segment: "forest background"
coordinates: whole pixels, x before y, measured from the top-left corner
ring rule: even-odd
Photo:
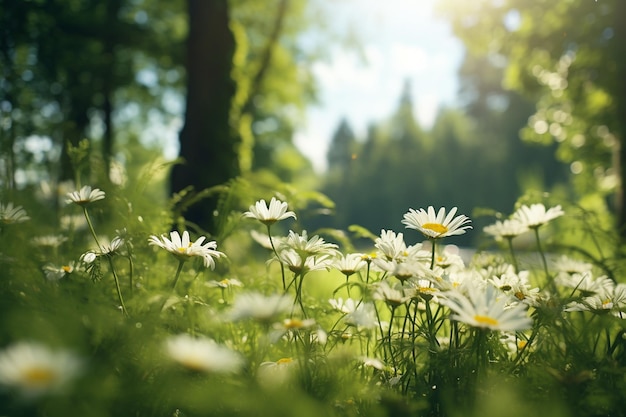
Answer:
[[[617,20],[626,12],[620,0],[560,0],[440,1],[440,14],[450,21],[466,48],[459,74],[459,107],[440,109],[432,128],[426,130],[416,121],[408,81],[393,114],[380,116],[383,121],[372,122],[365,137],[357,137],[345,119],[337,127],[327,154],[328,170],[319,176],[292,142],[297,126],[305,122],[306,107],[315,103],[317,87],[311,64],[328,58],[325,46],[331,43],[358,50],[358,39],[334,32],[328,24],[332,1],[181,0],[162,2],[155,0],[42,0],[20,1],[0,0],[0,177],[3,200],[21,200],[26,193],[15,191],[52,192],[87,171],[92,185],[128,187],[138,178],[152,176],[152,187],[133,191],[145,193],[153,203],[169,207],[195,229],[216,237],[226,232],[218,214],[225,195],[223,185],[237,177],[249,181],[258,190],[281,190],[301,212],[303,228],[331,228],[347,230],[355,223],[373,232],[399,226],[399,220],[408,207],[455,206],[472,217],[477,229],[500,212],[510,212],[520,197],[541,198],[545,192],[600,215],[624,236],[626,232],[622,197],[624,146],[620,146],[626,129],[626,35]],[[183,113],[184,126],[180,133],[180,159],[167,162],[154,125],[166,126]],[[89,165],[78,167],[72,163],[72,154],[89,151]],[[456,239],[459,245],[480,246],[480,236]],[[152,141],[144,141],[149,130]]]

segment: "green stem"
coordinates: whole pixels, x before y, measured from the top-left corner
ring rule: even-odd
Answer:
[[[179,260],[179,263],[176,271],[174,280],[172,286],[172,291],[174,291],[176,287],[178,281],[184,264],[186,262],[183,260]]]
[[[434,271],[435,261],[436,244],[436,240],[434,239],[430,239],[431,241],[432,247],[431,260],[430,269]]]
[[[514,237],[508,236],[506,238],[508,245],[509,250],[514,268],[516,275],[519,271],[518,265],[514,250],[512,241]]]
[[[280,259],[274,244],[273,239],[271,235],[271,227],[268,223],[266,226],[267,228],[267,232],[270,243],[271,246],[273,251],[279,262],[279,263],[281,270],[281,275],[283,287],[283,290],[286,292],[287,289],[285,277],[285,271],[283,263]]]
[[[390,354],[394,371],[394,376],[397,376],[397,369],[396,360],[395,356],[393,352],[392,341],[392,333],[393,321],[395,313],[395,306],[391,306],[390,308],[391,314],[389,322],[388,332],[387,336],[388,342],[389,355]]]
[[[547,262],[541,243],[539,233],[539,226],[533,228],[535,235],[537,247],[541,257],[544,270],[548,284],[556,297],[557,294],[557,289],[555,284],[553,280],[550,275]]]
[[[110,255],[106,255],[113,275],[117,293],[119,301],[121,305],[123,314],[128,317],[129,316],[124,302],[118,277],[111,257]]]
[[[96,234],[86,206],[83,206],[83,212],[89,227],[91,233],[95,241],[98,248],[98,251],[102,252],[102,246],[101,246]]]

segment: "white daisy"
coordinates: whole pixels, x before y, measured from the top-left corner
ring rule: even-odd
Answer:
[[[12,224],[21,223],[31,219],[30,218],[25,211],[22,206],[14,206],[12,202],[10,202],[5,205],[5,204],[0,203],[0,224]]]
[[[37,246],[44,247],[57,248],[66,241],[67,241],[67,237],[60,235],[43,235],[41,236],[37,236],[32,239],[32,243]]]
[[[353,253],[345,255],[341,254],[336,258],[332,260],[331,266],[339,271],[347,277],[348,277],[361,270],[365,268],[367,264],[365,260],[363,259],[363,255],[359,253]]]
[[[88,204],[105,198],[105,192],[97,188],[92,189],[92,186],[85,185],[80,190],[67,193],[66,203],[70,204],[73,203],[82,206],[84,206]]]
[[[467,295],[456,290],[451,290],[444,293],[440,299],[440,303],[447,306],[453,313],[450,318],[474,327],[484,328],[503,331],[509,331],[526,330],[532,326],[532,319],[527,316],[527,306],[521,303],[514,305],[510,305],[510,297],[502,293],[492,285],[488,285],[484,288],[476,287],[467,287]]]
[[[78,357],[66,350],[53,350],[41,344],[26,342],[19,342],[0,351],[0,385],[18,390],[24,396],[30,398],[36,397],[46,394],[60,393],[67,386],[69,382],[76,378],[82,369],[82,362]]]
[[[202,257],[204,266],[213,269],[215,266],[214,258],[225,257],[225,254],[216,250],[217,245],[215,241],[204,242],[206,238],[202,236],[195,241],[191,243],[188,231],[184,231],[182,236],[176,231],[171,231],[169,240],[164,234],[159,237],[155,235],[151,235],[148,240],[150,245],[154,245],[164,249],[171,253],[181,261],[185,261],[193,257]]]
[[[369,329],[375,328],[378,324],[378,320],[376,315],[376,311],[374,305],[370,302],[363,302],[357,306],[354,310],[345,315],[343,319],[346,324],[353,326],[358,328]]]
[[[503,239],[511,239],[524,233],[528,231],[528,226],[524,223],[518,219],[514,218],[512,219],[508,219],[501,221],[499,220],[495,223],[484,227],[483,230],[486,234],[493,236],[497,241],[501,241]]]
[[[344,299],[340,297],[336,299],[330,299],[328,300],[330,304],[334,309],[347,314],[355,311],[357,307],[358,303],[354,299],[350,298]]]
[[[286,249],[288,250],[281,250],[278,255],[279,261],[288,267],[291,272],[303,275],[309,272],[317,270],[329,270],[331,266],[332,260],[329,255],[313,256],[307,256],[303,261],[300,255],[294,250]]]
[[[427,210],[421,209],[417,211],[409,208],[409,212],[405,213],[402,223],[408,228],[414,229],[419,231],[426,237],[432,239],[443,238],[449,236],[465,234],[466,230],[473,228],[469,223],[472,221],[465,215],[455,216],[458,207],[454,207],[446,215],[446,209],[442,207],[436,214],[433,207],[429,206]]]
[[[286,296],[277,294],[266,296],[262,294],[254,292],[249,292],[238,295],[235,299],[228,315],[229,319],[234,321],[246,319],[252,319],[264,323],[272,322],[276,318],[289,312],[292,305],[292,300]]]
[[[335,244],[325,242],[325,240],[319,236],[315,235],[309,239],[305,229],[300,236],[296,232],[290,231],[288,236],[284,239],[280,241],[279,250],[292,249],[298,253],[301,257],[305,258],[314,255],[325,254],[332,255],[336,254],[337,245]]]
[[[394,286],[390,285],[388,281],[385,280],[378,283],[375,286],[373,297],[376,300],[381,300],[385,302],[389,307],[395,308],[399,306],[404,304],[411,299],[411,295],[407,295],[407,291],[403,288],[401,284],[398,284]]]
[[[534,229],[539,227],[558,217],[565,215],[560,205],[558,205],[547,210],[543,204],[533,204],[529,206],[524,205],[517,209],[512,218],[520,222],[529,228]]]
[[[51,264],[47,264],[42,267],[42,269],[46,277],[46,279],[53,282],[58,281],[67,276],[73,273],[75,269],[75,263],[72,261],[65,265],[58,266]]]
[[[403,233],[396,234],[394,231],[388,231],[383,229],[381,232],[380,237],[376,238],[374,244],[382,258],[388,261],[391,261],[395,259],[403,258],[407,256],[407,247],[404,241]]]
[[[238,371],[243,366],[244,361],[241,355],[225,346],[218,344],[214,340],[207,338],[195,338],[185,334],[169,337],[166,341],[166,350],[171,359],[189,370],[210,373],[228,373]]]
[[[242,215],[247,218],[254,218],[267,225],[272,225],[278,221],[286,219],[290,217],[296,219],[296,214],[292,211],[287,211],[288,204],[273,197],[268,207],[266,200],[260,200],[255,203],[255,205],[249,207],[249,210]]]

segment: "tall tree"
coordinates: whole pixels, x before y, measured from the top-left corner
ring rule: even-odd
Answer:
[[[230,110],[236,87],[231,75],[236,42],[230,27],[229,5],[227,0],[188,0],[188,16],[189,22],[186,60],[187,84],[185,122],[180,134],[180,155],[183,159],[182,163],[174,167],[171,176],[171,191],[178,192],[192,186],[198,191],[224,183],[239,173],[236,136],[230,126]],[[184,214],[185,218],[212,233],[216,232],[214,220],[219,195],[210,195],[189,206]]]

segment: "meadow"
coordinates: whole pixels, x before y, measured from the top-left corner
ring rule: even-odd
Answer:
[[[0,201],[0,312],[0,416],[407,416],[525,416],[531,414],[558,416],[624,416],[626,351],[625,344],[626,285],[606,248],[608,240],[597,228],[597,241],[585,234],[580,248],[559,246],[558,223],[567,221],[569,234],[586,224],[572,208],[537,201],[521,204],[482,230],[474,230],[471,218],[452,207],[407,207],[400,230],[367,231],[359,227],[327,234],[298,230],[298,214],[283,193],[268,193],[268,197],[244,202],[223,213],[226,232],[214,237],[203,235],[174,216],[169,205],[156,204],[136,189],[119,187],[101,188],[71,183],[60,193],[13,192],[14,199]],[[468,233],[483,234],[495,242],[489,251],[477,250],[470,260],[460,256],[453,238]]]

